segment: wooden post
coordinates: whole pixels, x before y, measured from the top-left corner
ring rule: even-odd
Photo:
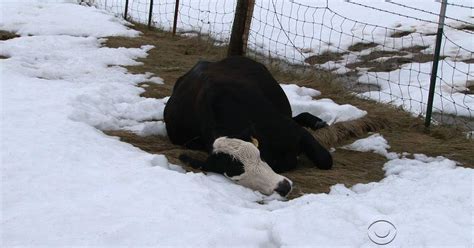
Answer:
[[[153,10],[153,2],[155,1],[151,0],[150,1],[149,15],[148,20],[148,29],[151,29],[152,18]]]
[[[172,34],[174,37],[176,33],[177,23],[179,7],[179,0],[176,0],[175,3],[175,8],[173,24]]]
[[[238,0],[237,2],[235,14],[229,46],[228,51],[228,56],[241,56],[245,54],[247,47],[248,39],[251,23],[255,1],[256,0]]]
[[[246,20],[243,37],[242,36],[243,42],[243,53],[246,55],[249,36],[253,14],[255,4],[255,0],[249,0],[249,4],[247,12]]]

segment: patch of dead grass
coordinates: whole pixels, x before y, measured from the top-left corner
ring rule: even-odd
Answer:
[[[407,53],[398,51],[393,51],[379,50],[375,50],[377,51],[373,51],[370,53],[369,54],[360,56],[360,60],[365,61],[370,61],[384,57],[402,56],[407,55]]]
[[[323,64],[330,61],[337,61],[342,59],[344,57],[342,56],[348,53],[346,52],[333,52],[327,51],[323,53],[322,54],[310,56],[303,61],[311,65],[319,64]]]
[[[0,30],[0,40],[6,40],[16,38],[20,36],[16,34],[16,33],[8,31],[2,30]]]
[[[435,36],[438,34],[435,32],[430,32],[426,33],[423,33],[424,36]]]
[[[469,58],[471,59],[466,59],[462,60],[462,62],[470,64],[474,64],[474,58]]]
[[[162,31],[157,29],[148,30],[145,25],[135,24],[134,28],[142,32],[141,36],[136,38],[126,37],[110,37],[103,45],[114,48],[121,47],[139,47],[143,45],[152,45],[156,47],[149,51],[147,57],[138,60],[144,65],[126,67],[129,72],[134,73],[141,73],[150,72],[160,77],[164,80],[165,85],[150,87],[159,95],[163,96],[171,94],[172,86],[177,78],[185,73],[199,60],[217,60],[226,56],[227,50],[226,46],[215,46],[209,42],[209,37],[203,36],[195,36],[191,37],[181,36],[172,36],[171,33]],[[154,96],[153,94],[143,93],[148,96]]]
[[[397,32],[393,32],[390,36],[390,37],[395,38],[399,38],[407,36],[415,32],[413,31],[395,31]]]
[[[464,25],[462,25],[458,27],[457,28],[457,29],[462,30],[474,31],[474,25],[462,24]]]
[[[429,48],[429,46],[415,45],[414,46],[406,47],[403,48],[399,51],[403,51],[413,53],[419,53],[424,50],[428,48]]]
[[[472,85],[471,85],[467,87],[469,92],[468,94],[474,94],[474,84]]]
[[[363,55],[359,57],[360,61],[352,63],[346,65],[347,68],[351,69],[364,68],[368,68],[368,71],[373,72],[389,72],[401,68],[402,65],[410,63],[423,63],[428,62],[433,60],[433,54],[427,54],[420,52],[428,47],[427,46],[417,46],[413,46],[404,48],[399,51],[373,51],[367,55]],[[387,59],[380,61],[379,58],[387,58]],[[444,59],[445,57],[444,55],[439,59]]]
[[[379,44],[372,42],[367,43],[361,42],[357,43],[356,43],[348,47],[348,49],[349,51],[360,52],[360,51],[375,47],[379,45]]]

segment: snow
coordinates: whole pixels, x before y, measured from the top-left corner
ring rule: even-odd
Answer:
[[[319,91],[312,89],[298,86],[294,84],[280,84],[290,102],[293,116],[295,116],[303,112],[308,112],[322,119],[330,125],[339,122],[354,120],[364,117],[368,112],[359,109],[352,105],[347,104],[339,105],[330,99],[326,98],[315,100],[312,98],[322,95]]]
[[[139,135],[140,136],[147,136],[154,135],[167,136],[166,126],[164,122],[162,121],[145,121],[135,125],[123,127],[125,128],[122,129],[131,131]]]
[[[369,225],[380,219],[391,221],[397,229],[397,235],[391,244],[395,246],[472,246],[472,190],[473,170],[456,166],[455,162],[445,158],[414,155],[414,159],[394,158],[385,163],[386,178],[379,182],[356,185],[350,188],[340,185],[333,186],[329,194],[309,194],[287,202],[272,200],[231,182],[221,175],[186,172],[178,166],[170,164],[164,156],[150,154],[102,133],[99,129],[114,128],[133,129],[147,133],[160,133],[162,108],[167,99],[149,99],[138,97],[142,90],[136,84],[158,76],[149,74],[135,75],[127,73],[123,66],[133,64],[151,48],[104,48],[102,37],[109,35],[136,35],[124,28],[122,22],[107,13],[71,4],[27,4],[1,2],[0,7],[21,10],[4,12],[0,24],[3,29],[15,30],[36,25],[41,28],[34,34],[0,42],[1,54],[10,58],[0,60],[1,102],[1,246],[109,246],[194,246],[213,247],[236,246],[246,247],[315,246],[374,246],[367,233]],[[290,86],[291,101],[311,102],[318,94],[312,90]],[[81,18],[93,17],[93,25],[77,26],[76,13],[81,13]],[[388,149],[387,142],[376,136],[378,150]],[[21,25],[8,20],[25,20]],[[61,11],[44,14],[55,9]],[[108,28],[116,26],[112,33]],[[29,18],[36,15],[42,18]]]
[[[172,164],[169,163],[166,157],[166,156],[159,154],[158,155],[154,155],[154,156],[151,160],[151,165],[154,166],[159,166],[164,168],[182,173],[183,173],[187,172],[180,166]]]
[[[0,29],[14,32],[23,36],[30,35],[59,35],[103,37],[115,35],[126,36],[138,36],[139,32],[124,26],[127,23],[121,18],[106,14],[104,10],[94,9],[96,10],[88,10],[76,4],[56,4],[56,5],[32,1],[22,1],[34,5],[24,9],[23,5],[15,4],[15,2],[2,0],[2,11],[3,17],[0,25]],[[70,15],[58,15],[58,13],[67,13]],[[67,22],[69,25],[62,25]]]
[[[360,139],[349,145],[344,146],[341,148],[357,151],[364,152],[368,152],[372,151],[373,152],[381,155],[384,156],[389,159],[394,159],[400,157],[395,153],[392,152],[390,153],[386,150],[390,148],[390,146],[387,141],[383,138],[383,136],[377,133],[363,139]]]

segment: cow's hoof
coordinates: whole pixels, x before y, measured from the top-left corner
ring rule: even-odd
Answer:
[[[315,123],[312,129],[315,130],[323,128],[328,127],[328,124],[326,122],[322,121],[319,121]]]

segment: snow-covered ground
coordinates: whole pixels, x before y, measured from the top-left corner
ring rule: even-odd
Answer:
[[[308,65],[305,59],[328,52],[344,53],[339,57],[324,63],[313,66],[328,69],[341,74],[358,70],[358,77],[353,80],[363,84],[376,85],[380,87],[358,95],[402,107],[415,115],[424,115],[427,105],[431,68],[432,62],[417,62],[407,63],[390,72],[382,71],[370,71],[362,65],[353,69],[350,64],[360,62],[360,56],[369,54],[376,51],[398,51],[416,46],[425,46],[421,54],[432,54],[434,50],[440,1],[428,0],[394,0],[390,1],[296,0],[288,1],[256,0],[249,38],[249,47],[254,51],[270,56],[282,58],[292,63]],[[441,61],[438,74],[443,80],[438,80],[438,86],[435,90],[434,112],[464,117],[470,119],[474,118],[474,93],[464,94],[474,81],[474,67],[472,63],[474,47],[474,32],[459,27],[473,25],[473,2],[469,0],[450,0],[447,10],[447,16],[441,55],[447,57]],[[211,34],[215,39],[225,42],[229,40],[235,7],[235,0],[181,0],[178,22],[178,30],[184,32],[192,31]],[[153,20],[154,25],[168,30],[172,27],[174,11],[174,1],[155,1]],[[129,13],[132,19],[144,23],[148,22],[149,5],[147,1],[135,0],[130,2]],[[109,2],[102,0],[94,0],[98,7],[120,14],[124,13],[124,0]],[[376,47],[368,47],[360,51],[349,51],[349,46],[359,43],[376,43]],[[390,57],[411,58],[415,54],[408,52],[403,54],[377,58],[378,62],[386,60]],[[390,37],[393,33],[403,31],[414,32],[402,37]]]
[[[2,10],[0,29],[17,32],[21,37],[0,42],[0,55],[9,58],[0,60],[1,102],[1,186],[0,246],[181,246],[225,247],[336,246],[375,246],[374,242],[387,242],[393,236],[392,246],[472,246],[473,170],[456,166],[455,162],[442,157],[431,158],[420,154],[411,159],[387,151],[389,144],[379,134],[345,148],[372,150],[388,156],[384,169],[387,177],[379,182],[356,185],[350,188],[340,185],[333,186],[329,194],[309,194],[287,202],[270,200],[258,193],[234,184],[220,175],[185,172],[178,166],[169,164],[164,156],[150,154],[102,133],[99,129],[130,129],[142,134],[163,133],[163,123],[149,121],[161,118],[165,99],[149,99],[138,97],[142,90],[135,84],[145,81],[160,82],[159,75],[131,75],[121,66],[137,64],[136,59],[145,56],[152,47],[130,48],[108,48],[102,46],[103,37],[114,35],[134,36],[139,34],[125,26],[123,21],[103,11],[74,4],[22,3],[2,0],[0,6]],[[330,111],[325,120],[333,123],[349,112],[356,118],[363,116],[364,112],[352,106],[338,105],[328,99],[312,100],[320,92],[291,85],[282,85],[291,102],[293,110],[315,111],[320,114]],[[388,237],[379,241],[374,234],[386,234],[392,228]],[[267,204],[259,204],[263,198]]]

